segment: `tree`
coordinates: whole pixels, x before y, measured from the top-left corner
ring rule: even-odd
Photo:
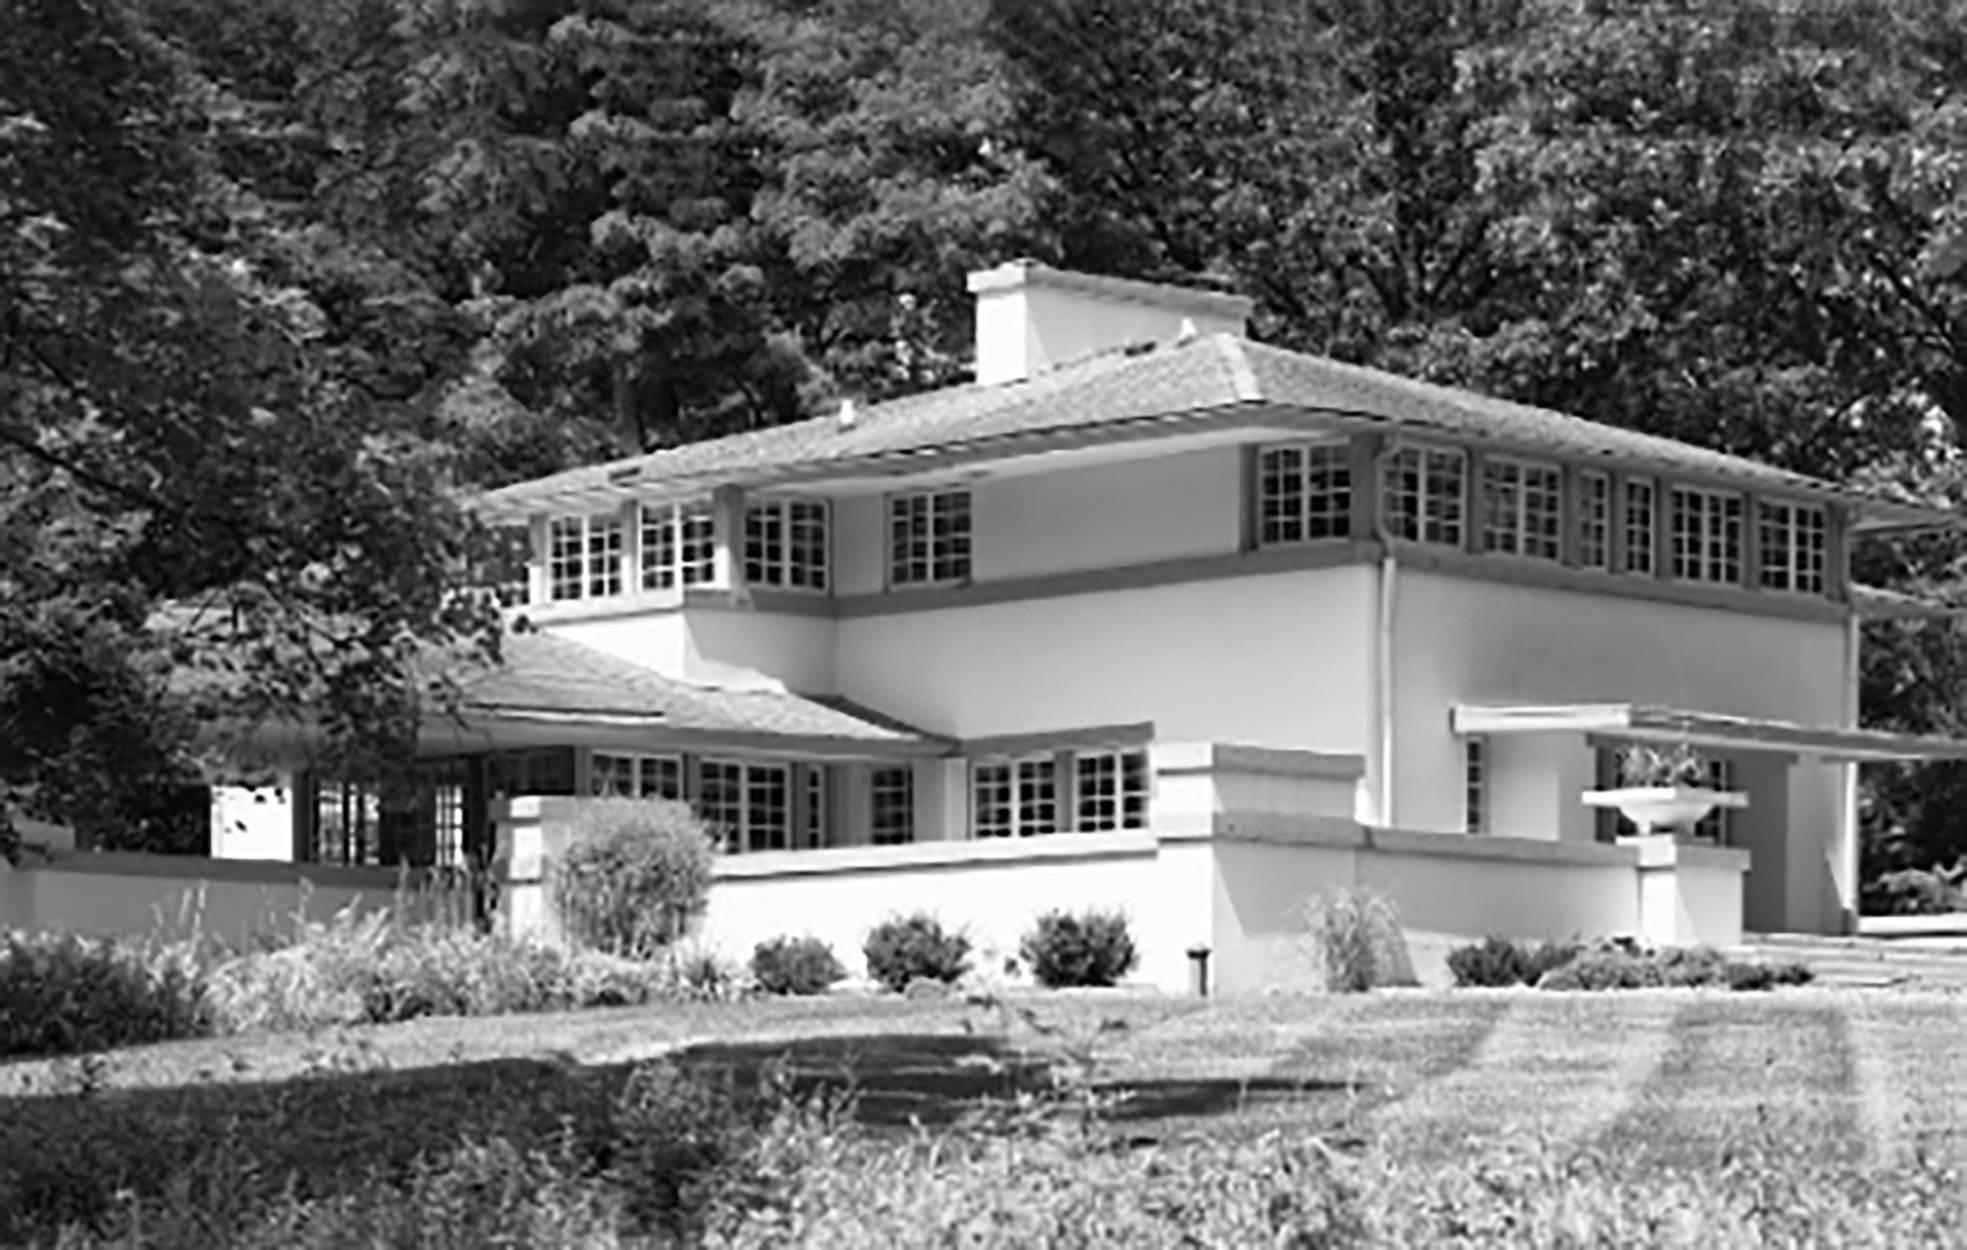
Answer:
[[[5,0],[0,58],[0,310],[0,614],[0,776],[16,799],[86,821],[132,810],[131,789],[179,778],[188,749],[272,718],[305,719],[342,747],[395,759],[418,714],[417,660],[432,645],[494,646],[494,618],[485,597],[460,585],[482,537],[456,499],[450,453],[423,433],[446,366],[465,345],[422,305],[390,302],[399,285],[386,262],[313,223],[297,223],[226,174],[211,136],[226,129],[186,66],[118,0]]]

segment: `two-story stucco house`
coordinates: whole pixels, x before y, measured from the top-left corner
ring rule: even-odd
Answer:
[[[578,470],[496,491],[483,502],[490,519],[531,530],[531,578],[507,667],[477,682],[463,723],[432,724],[421,832],[381,830],[373,793],[304,776],[291,806],[221,812],[219,847],[267,830],[299,859],[454,858],[589,795],[665,795],[690,801],[727,839],[707,932],[737,945],[781,931],[823,930],[849,954],[878,914],[922,903],[1007,945],[1041,905],[1123,905],[1145,940],[1149,978],[1178,982],[1186,947],[1214,946],[1225,984],[1262,982],[1296,901],[1330,883],[1363,881],[1393,893],[1412,927],[1437,933],[1627,931],[1733,940],[1747,929],[1834,932],[1849,927],[1856,902],[1856,761],[1967,754],[1967,746],[1858,730],[1858,625],[1868,613],[1930,610],[1850,584],[1848,552],[1866,538],[1951,524],[1954,518],[1673,441],[1265,346],[1243,338],[1247,299],[1014,264],[976,274],[976,383]],[[1581,795],[1605,783],[1612,749],[1639,740],[1695,742],[1748,805],[1710,820],[1708,841],[1628,840]]]

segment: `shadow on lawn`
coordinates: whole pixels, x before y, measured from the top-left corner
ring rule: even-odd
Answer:
[[[298,1198],[343,1193],[371,1176],[401,1177],[420,1156],[443,1156],[465,1141],[495,1137],[544,1145],[565,1135],[602,1158],[611,1151],[613,1102],[639,1063],[585,1066],[539,1059],[511,1059],[394,1070],[321,1070],[295,1079],[0,1097],[0,1245],[34,1239],[69,1221],[91,1222],[118,1205],[118,1193],[163,1194],[186,1169],[208,1169],[223,1187],[238,1175],[236,1200],[292,1186]],[[702,1045],[671,1054],[678,1066],[728,1079],[736,1092],[754,1091],[768,1074],[777,1074],[795,1097],[847,1092],[857,1120],[876,1132],[946,1126],[990,1104],[1054,1090],[1050,1059],[1009,1045],[1001,1035],[880,1034]],[[1344,1083],[1268,1078],[1255,1080],[1138,1080],[1093,1088],[1126,1095],[1110,1111],[1135,1140],[1286,1100],[1346,1097]]]

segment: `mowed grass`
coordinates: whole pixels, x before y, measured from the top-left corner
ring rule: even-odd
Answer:
[[[1125,1140],[1141,1145],[1208,1138],[1317,1135],[1340,1148],[1406,1162],[1465,1159],[1493,1147],[1537,1147],[1552,1155],[1591,1152],[1635,1173],[1707,1171],[1742,1150],[1779,1150],[1824,1166],[1890,1167],[1917,1154],[1956,1166],[1966,1161],[1967,998],[1911,992],[1806,990],[1754,995],[1695,990],[1573,995],[1531,991],[1406,992],[1209,1001],[1127,994],[1027,995],[996,1004],[844,998],[463,1020],[147,1047],[87,1060],[0,1065],[0,1205],[33,1204],[79,1170],[138,1194],[169,1184],[172,1162],[222,1140],[263,1178],[293,1178],[301,1194],[327,1194],[369,1173],[401,1173],[419,1154],[440,1154],[466,1138],[545,1139],[566,1126],[599,1125],[634,1064],[661,1056],[747,1084],[770,1072],[800,1092],[847,1089],[858,1097],[860,1120],[878,1134],[949,1124],[987,1104],[1037,1094],[1089,1095]]]

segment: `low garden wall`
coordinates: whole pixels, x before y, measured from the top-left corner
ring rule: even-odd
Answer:
[[[396,870],[57,849],[49,852],[29,852],[18,869],[0,864],[0,930],[65,931],[94,936],[133,936],[160,932],[176,937],[204,933],[237,945],[269,933],[292,929],[298,919],[325,920],[346,907],[384,908],[396,902],[402,880]]]

